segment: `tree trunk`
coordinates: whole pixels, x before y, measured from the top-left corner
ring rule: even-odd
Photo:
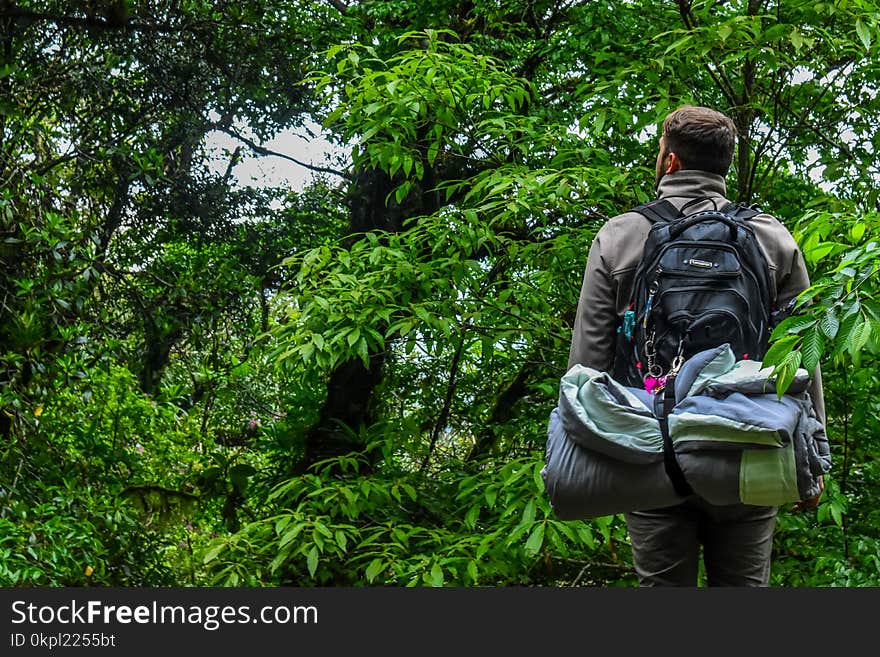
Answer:
[[[373,420],[371,402],[374,391],[382,379],[382,367],[387,357],[386,352],[369,354],[367,368],[360,358],[349,359],[338,366],[330,374],[327,386],[327,395],[316,423],[305,434],[305,453],[295,469],[301,473],[318,461],[355,451],[362,451],[365,445],[356,438],[360,429],[371,424]],[[381,170],[369,169],[361,172],[355,179],[349,202],[350,212],[348,234],[345,243],[349,248],[362,238],[363,233],[372,230],[399,232],[402,228],[403,217],[397,204],[386,206],[385,199],[393,188],[391,178]]]
[[[318,461],[353,451],[362,451],[365,446],[355,438],[358,430],[374,422],[372,396],[382,380],[382,368],[387,359],[387,351],[369,353],[367,368],[359,357],[342,363],[330,374],[325,401],[321,409],[318,421],[306,433],[305,455],[295,470],[303,471]],[[402,205],[397,203],[391,194],[399,182],[380,169],[363,169],[355,176],[349,198],[349,215],[348,236],[343,243],[349,248],[363,238],[364,232],[373,231],[397,233],[403,231],[405,218],[433,213],[439,208],[439,195],[435,190],[438,173],[431,167],[426,167],[420,193],[414,190]],[[380,334],[384,327],[376,326]]]
[[[515,376],[496,399],[492,411],[479,435],[476,442],[468,455],[468,460],[475,460],[492,452],[497,446],[499,435],[496,429],[511,420],[515,414],[514,408],[517,402],[525,396],[528,390],[527,386],[529,379],[536,369],[534,362],[528,358],[522,365]]]

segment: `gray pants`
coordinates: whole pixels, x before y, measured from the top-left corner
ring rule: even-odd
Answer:
[[[640,586],[697,586],[700,545],[703,549],[703,559],[708,586],[768,586],[777,507],[742,505],[715,506],[695,496],[681,504],[652,510],[625,513],[631,543],[634,564]]]

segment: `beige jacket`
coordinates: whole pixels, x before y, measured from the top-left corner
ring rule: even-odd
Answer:
[[[579,364],[602,371],[612,371],[616,333],[628,304],[634,275],[651,223],[639,213],[627,212],[610,219],[600,228],[590,248],[574,324],[568,367]],[[767,259],[771,275],[771,296],[774,308],[780,308],[810,285],[803,257],[793,237],[781,223],[769,214],[762,213],[748,220]],[[663,176],[658,187],[659,198],[666,199],[679,209],[693,199],[706,199],[689,205],[687,213],[723,208],[727,204],[725,180],[722,176],[695,170],[680,170]],[[820,420],[825,424],[825,413],[820,370],[817,366],[811,389],[814,407]]]

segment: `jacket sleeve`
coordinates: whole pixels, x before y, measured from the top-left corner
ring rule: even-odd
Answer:
[[[777,307],[782,308],[793,298],[805,290],[811,285],[804,259],[800,250],[795,244],[788,267],[780,268],[781,277],[777,284]],[[817,365],[812,377],[810,393],[817,419],[825,426],[826,420],[821,371],[821,367]]]
[[[618,323],[616,308],[616,284],[611,274],[613,265],[608,254],[603,253],[602,237],[608,229],[607,225],[597,233],[592,243],[588,257],[576,313],[568,363],[568,370],[574,365],[579,364],[601,371],[610,371],[613,363],[615,340],[615,333]]]

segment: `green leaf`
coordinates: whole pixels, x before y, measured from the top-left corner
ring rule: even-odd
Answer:
[[[788,334],[795,334],[799,333],[804,329],[813,325],[816,321],[812,316],[806,315],[791,316],[783,320],[774,330],[771,335],[771,341],[774,341]]]
[[[226,544],[224,541],[220,541],[208,550],[204,556],[203,560],[203,564],[207,564],[215,559],[226,546]]]
[[[606,543],[610,540],[611,528],[611,524],[614,518],[613,514],[594,518],[592,521],[599,529]]]
[[[485,494],[485,498],[488,506],[493,507],[497,498],[498,492],[496,488],[491,488],[486,490]]]
[[[591,551],[595,546],[595,539],[591,527],[586,524],[583,524],[577,529],[577,533],[582,543],[587,546]]]
[[[853,342],[854,332],[861,317],[859,313],[847,313],[841,323],[837,336],[835,352],[839,354],[849,350]]]
[[[872,42],[872,37],[869,29],[861,19],[856,19],[855,28],[858,36],[867,51],[869,50]]]
[[[339,529],[335,533],[336,544],[340,547],[342,551],[345,551],[347,546],[347,539],[345,533]]]
[[[445,580],[443,571],[439,563],[435,563],[431,570],[430,577],[431,585],[435,587],[439,587],[443,586]]]
[[[851,238],[853,242],[859,242],[865,234],[866,228],[866,224],[862,222],[858,222],[851,227],[850,232]]]
[[[830,340],[833,340],[837,334],[840,324],[840,323],[836,315],[832,309],[828,309],[824,314],[820,320],[819,327],[824,335]]]
[[[285,533],[279,542],[278,547],[283,548],[292,542],[301,532],[305,525],[305,523],[300,522],[295,525],[289,530]]]
[[[803,254],[807,261],[812,264],[817,264],[822,259],[830,254],[837,246],[837,244],[829,242],[823,242],[809,248],[804,247]]]
[[[359,339],[357,346],[357,352],[360,357],[363,364],[365,368],[369,369],[369,360],[370,360],[367,343],[365,339]]]
[[[830,514],[834,522],[838,526],[842,526],[843,522],[843,515],[841,507],[836,504],[832,503],[828,506],[830,506]]]
[[[552,522],[552,526],[556,529],[573,543],[578,543],[578,537],[576,533],[573,529],[568,522],[550,521]]]
[[[528,502],[525,508],[523,513],[522,522],[526,524],[530,524],[534,521],[536,512],[536,503],[534,499],[533,499]]]
[[[429,165],[433,165],[439,151],[440,143],[439,141],[433,141],[429,146],[426,157]]]
[[[371,561],[366,570],[365,574],[368,582],[372,582],[376,577],[383,569],[383,562],[381,558],[376,558]]]
[[[270,563],[269,567],[271,572],[273,573],[277,572],[280,567],[285,563],[286,563],[289,557],[289,550],[281,550],[273,559]]]
[[[319,554],[317,546],[312,546],[307,556],[307,565],[310,575],[314,577],[318,564]]]
[[[473,530],[476,526],[477,519],[479,515],[480,510],[480,506],[471,506],[465,516],[464,522],[466,527]]]
[[[431,323],[432,319],[431,316],[425,308],[425,307],[421,305],[413,306],[413,310],[417,317],[421,319],[426,323]]]
[[[812,373],[818,364],[823,352],[823,342],[819,330],[812,328],[804,334],[801,348],[802,352],[803,366],[808,372]]]
[[[280,536],[282,532],[290,523],[293,519],[293,516],[289,515],[286,515],[281,517],[276,521],[275,526],[276,535]]]
[[[862,304],[863,307],[869,316],[876,322],[880,322],[880,305],[872,300],[865,299]]]
[[[796,335],[789,335],[775,342],[768,350],[763,358],[762,364],[766,367],[776,365],[793,350],[796,343],[800,340],[800,336]]]
[[[539,552],[543,543],[545,527],[544,523],[540,523],[534,528],[525,545],[525,550],[528,555],[533,556]]]
[[[467,566],[467,572],[473,583],[476,584],[478,580],[478,570],[476,561],[470,560]]]
[[[539,462],[535,466],[533,470],[533,478],[536,490],[542,493],[545,491],[545,487],[543,478],[541,473],[542,471],[543,464]]]
[[[789,388],[800,365],[801,359],[801,353],[797,351],[791,351],[785,355],[781,362],[777,366],[777,378],[776,385],[777,395],[781,398]]]
[[[400,184],[397,188],[395,192],[395,199],[398,204],[401,204],[408,194],[410,190],[412,185],[411,181],[407,180]]]
[[[667,47],[663,55],[667,55],[677,50],[681,50],[683,52],[685,49],[681,47],[688,42],[692,40],[693,37],[689,34],[680,38]]]
[[[871,323],[861,316],[860,319],[854,327],[852,333],[852,341],[849,347],[849,350],[851,354],[862,350],[869,341],[872,331],[872,327]]]

